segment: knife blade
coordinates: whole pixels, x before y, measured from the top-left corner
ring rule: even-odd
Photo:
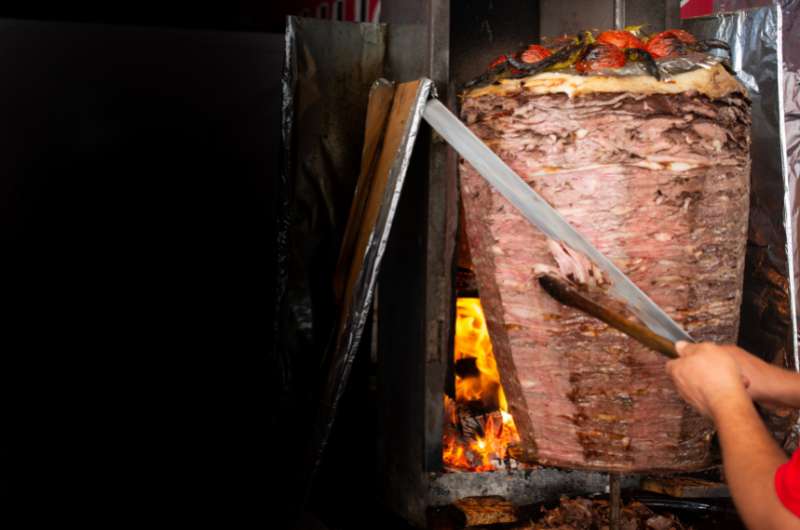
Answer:
[[[598,250],[523,180],[437,99],[429,99],[422,116],[435,131],[463,157],[496,190],[521,212],[524,217],[551,239],[565,244],[583,254],[602,270],[610,284],[608,294],[625,304],[628,310],[643,322],[650,330],[674,343],[680,340],[693,341],[690,335],[684,330],[662,309],[656,304],[638,287],[610,260]]]

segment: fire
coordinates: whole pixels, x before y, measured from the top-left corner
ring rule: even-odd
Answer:
[[[479,298],[458,298],[457,311],[454,360],[456,364],[456,401],[444,395],[445,415],[445,426],[443,440],[443,459],[446,466],[468,471],[492,471],[505,458],[508,445],[520,440],[512,417],[508,412],[508,404],[500,382],[499,371],[493,354],[491,342]]]

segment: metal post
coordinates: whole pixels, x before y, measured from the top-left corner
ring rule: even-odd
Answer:
[[[609,504],[610,508],[609,523],[610,530],[620,530],[621,501],[621,492],[620,475],[617,473],[609,473]]]
[[[616,29],[623,29],[626,25],[626,9],[625,11],[626,0],[614,0],[614,23]]]

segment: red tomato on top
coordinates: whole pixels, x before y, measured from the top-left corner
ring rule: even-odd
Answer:
[[[488,70],[491,70],[507,62],[509,56],[502,54],[493,60],[488,66]],[[510,73],[515,75],[523,73],[522,71],[515,68],[510,68]],[[518,59],[517,54],[512,56]]]
[[[625,65],[626,60],[625,55],[622,50],[613,45],[602,43],[594,43],[581,60],[576,63],[575,67],[578,72],[585,73],[603,69],[620,67]]]
[[[488,69],[490,70],[506,62],[508,57],[504,54],[502,54],[489,63]]]
[[[645,46],[645,50],[654,58],[658,59],[676,53],[679,49],[681,44],[692,44],[696,43],[696,39],[689,33],[683,30],[672,29],[661,32],[654,35],[649,38]]]
[[[665,30],[667,31],[661,33],[668,33],[674,36],[683,42],[689,44],[693,44],[697,42],[695,37],[687,31],[678,29]]]
[[[540,45],[533,44],[529,46],[526,50],[522,52],[520,57],[521,61],[527,63],[532,64],[540,61],[552,55],[552,52],[548,49]]]
[[[609,30],[601,33],[597,36],[596,41],[600,43],[609,44],[615,46],[620,49],[636,48],[637,49],[644,49],[644,45],[641,40],[631,33],[631,32],[623,30]]]

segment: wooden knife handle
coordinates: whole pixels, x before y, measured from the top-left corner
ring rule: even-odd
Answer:
[[[539,283],[551,297],[563,304],[583,311],[588,314],[597,318],[650,348],[670,358],[674,359],[679,357],[673,342],[655,333],[651,330],[637,322],[633,322],[587,298],[576,289],[562,280],[550,275],[539,276]]]

